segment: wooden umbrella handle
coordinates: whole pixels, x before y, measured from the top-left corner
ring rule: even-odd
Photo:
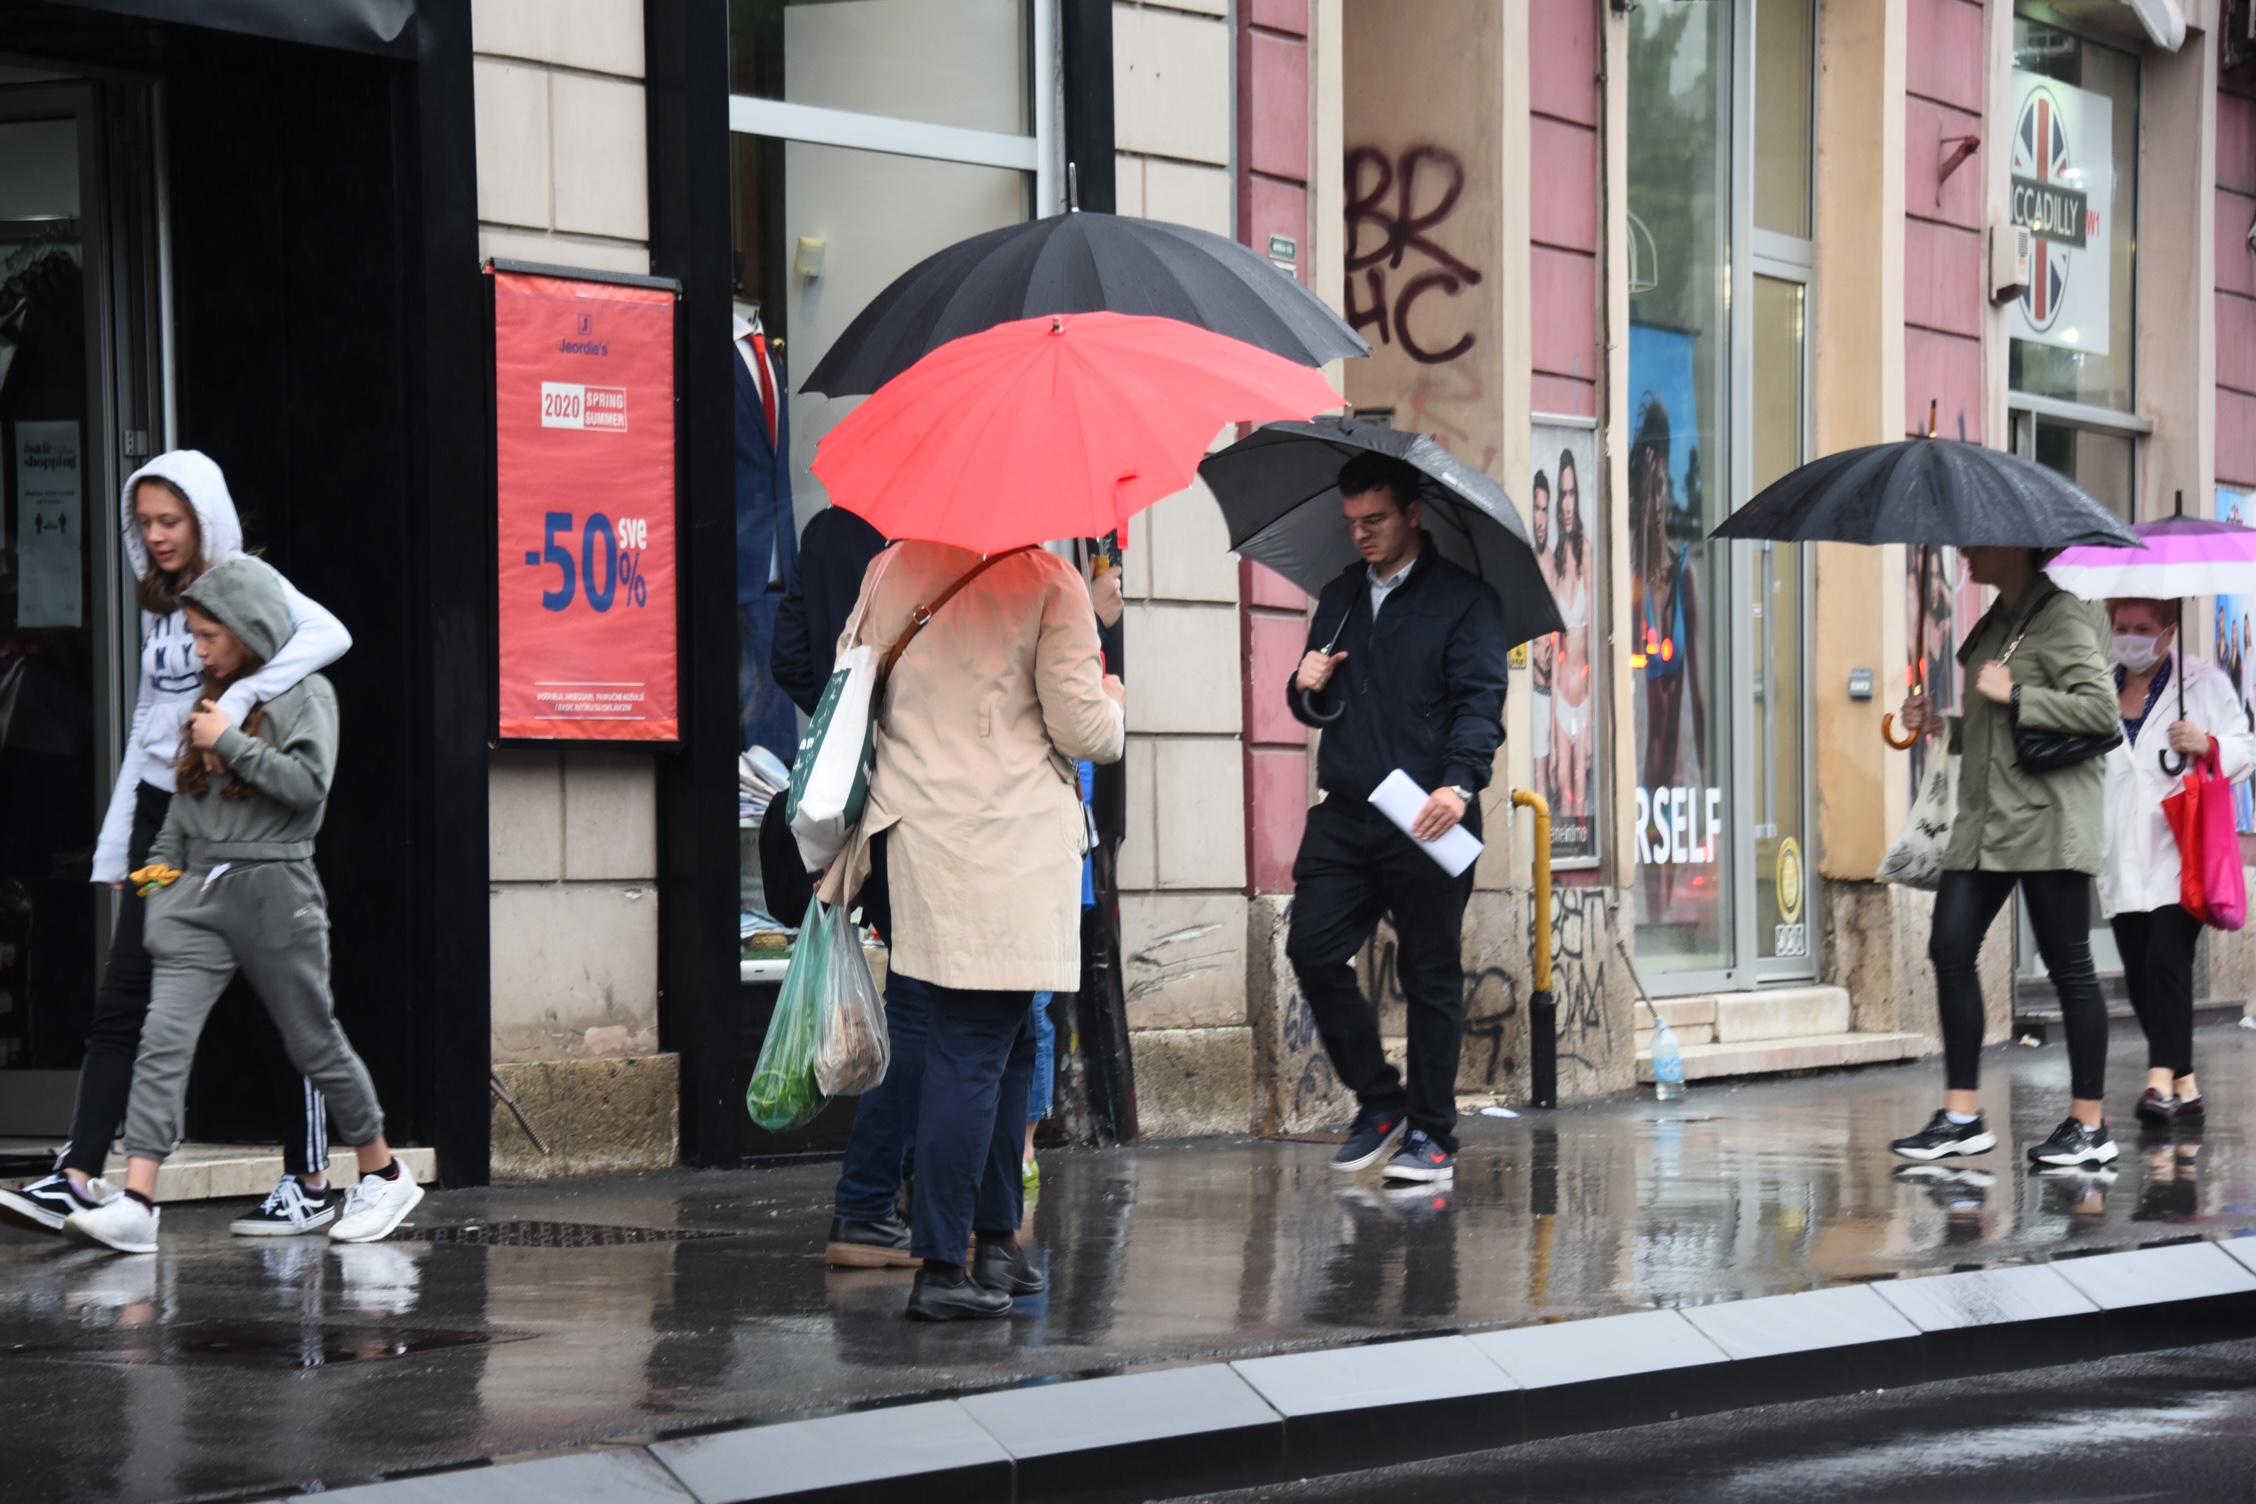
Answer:
[[[1920,740],[1921,733],[1916,731],[1908,732],[1900,738],[1894,732],[1894,717],[1892,712],[1883,714],[1882,725],[1882,738],[1887,745],[1896,750],[1908,750]]]

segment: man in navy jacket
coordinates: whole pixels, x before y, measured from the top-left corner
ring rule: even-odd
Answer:
[[[1396,768],[1432,793],[1414,824],[1419,839],[1433,840],[1460,823],[1479,833],[1479,800],[1501,740],[1508,653],[1500,604],[1488,585],[1442,557],[1419,525],[1420,472],[1389,456],[1363,454],[1348,462],[1340,476],[1344,518],[1361,558],[1323,590],[1311,623],[1308,650],[1286,690],[1293,715],[1321,732],[1317,779],[1325,798],[1311,810],[1295,868],[1287,951],[1334,1068],[1361,1105],[1349,1141],[1333,1159],[1334,1169],[1354,1174],[1386,1159],[1388,1179],[1444,1183],[1454,1177],[1456,1076],[1463,1034],[1462,924],[1473,873],[1453,878],[1368,802],[1369,794]],[[1392,918],[1408,1018],[1408,1079],[1384,1058],[1375,1007],[1359,991],[1350,962],[1384,915]]]

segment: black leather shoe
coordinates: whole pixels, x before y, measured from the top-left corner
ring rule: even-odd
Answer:
[[[976,1252],[972,1268],[973,1281],[990,1290],[1013,1296],[1030,1296],[1042,1293],[1047,1289],[1046,1279],[1021,1252],[1014,1256],[997,1247],[980,1247]]]
[[[969,1278],[953,1284],[934,1278],[929,1271],[919,1270],[906,1309],[907,1319],[936,1322],[943,1321],[989,1319],[1008,1316],[1012,1308],[1010,1294],[988,1288]]]
[[[911,1235],[909,1227],[895,1216],[873,1221],[856,1221],[840,1218],[833,1220],[826,1249],[826,1263],[835,1268],[867,1269],[920,1267],[922,1261],[910,1253]]]

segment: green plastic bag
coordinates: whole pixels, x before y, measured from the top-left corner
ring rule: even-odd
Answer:
[[[816,1064],[821,1045],[823,1002],[832,948],[832,931],[847,921],[818,899],[810,906],[805,924],[801,928],[759,1058],[746,1092],[746,1106],[751,1119],[770,1132],[788,1132],[803,1126],[818,1114],[828,1100],[816,1082]]]

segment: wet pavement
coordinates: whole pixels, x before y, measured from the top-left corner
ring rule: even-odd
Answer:
[[[1399,1333],[1474,1330],[1729,1299],[2256,1228],[2256,1031],[2204,1029],[2197,1046],[2212,1117],[2204,1131],[2142,1141],[2124,1114],[2124,1153],[2108,1175],[2029,1176],[2017,1149],[2052,1128],[2067,1096],[2064,1052],[2007,1048],[1990,1056],[1992,1122],[2009,1146],[1942,1180],[1904,1173],[1885,1142],[1925,1120],[1941,1086],[1936,1063],[1695,1091],[1680,1104],[1628,1098],[1512,1120],[1468,1118],[1455,1188],[1406,1192],[1334,1184],[1322,1145],[1226,1140],[1044,1155],[1044,1190],[1029,1229],[1054,1286],[1008,1323],[924,1328],[901,1320],[907,1274],[827,1272],[820,1262],[834,1163],[434,1194],[418,1211],[413,1237],[373,1246],[229,1238],[230,1206],[168,1208],[163,1254],[120,1259],[0,1230],[0,1422],[11,1443],[2,1493],[11,1500],[171,1500],[340,1484],[414,1469],[836,1409],[872,1401],[1332,1345]],[[2144,1048],[2118,1034],[2114,1097],[2128,1107]]]

